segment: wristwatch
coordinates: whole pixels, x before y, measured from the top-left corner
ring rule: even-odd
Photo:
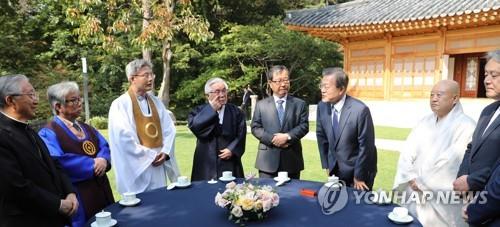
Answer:
[[[286,135],[288,136],[287,139],[289,141],[292,139],[290,135],[288,134]]]

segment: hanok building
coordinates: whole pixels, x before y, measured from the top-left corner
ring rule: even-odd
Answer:
[[[428,96],[433,84],[442,79],[453,79],[460,83],[462,97],[485,97],[484,84],[484,66],[486,62],[484,55],[488,51],[500,48],[500,0],[356,0],[342,4],[327,6],[322,8],[288,11],[284,22],[289,29],[299,31],[341,44],[344,54],[344,67],[350,77],[349,93],[357,97],[382,99],[423,98]]]

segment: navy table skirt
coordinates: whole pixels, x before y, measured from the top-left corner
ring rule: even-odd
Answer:
[[[228,220],[228,211],[215,205],[216,192],[224,192],[226,183],[220,181],[215,184],[209,184],[205,181],[193,182],[189,188],[168,190],[162,188],[136,195],[142,201],[135,207],[124,207],[117,203],[111,205],[104,210],[112,213],[112,218],[118,221],[117,226],[124,227],[128,226],[141,227],[166,226],[236,226],[233,222]],[[316,198],[306,197],[300,194],[300,189],[310,189],[318,192],[324,183],[298,180],[292,180],[286,184],[276,188],[280,198],[280,205],[270,210],[267,218],[261,221],[247,222],[246,226],[348,226],[352,227],[365,226],[399,226],[390,221],[387,216],[396,205],[377,205],[364,203],[356,204],[356,199],[351,188],[348,188],[348,201],[346,206],[339,211],[330,215],[324,215]],[[252,183],[264,185],[266,184],[274,186],[275,182],[271,179],[253,179]],[[422,226],[415,217],[413,223],[403,226]],[[243,179],[237,179],[236,183],[241,183]],[[93,217],[87,224],[94,222]]]

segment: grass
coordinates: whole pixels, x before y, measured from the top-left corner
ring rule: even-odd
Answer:
[[[411,130],[410,128],[401,128],[382,126],[375,126],[375,132],[376,138],[382,139],[397,140],[406,140],[407,136],[408,136]],[[316,130],[316,122],[314,121],[310,121],[309,124],[309,131],[311,132],[315,132]]]
[[[193,156],[196,143],[196,139],[189,129],[185,126],[176,126],[177,132],[175,144],[176,149],[175,153],[181,174],[190,177],[191,173]],[[320,181],[326,181],[327,177],[325,172],[321,167],[320,159],[316,141],[303,139],[302,142],[305,168],[301,173],[301,179],[305,180]],[[380,188],[389,191],[392,187],[394,177],[396,170],[396,166],[399,156],[398,152],[382,150],[378,150],[378,171],[374,186],[375,190]],[[258,142],[252,134],[247,134],[246,151],[242,158],[243,167],[246,174],[259,172],[254,167],[256,158]],[[405,139],[410,129],[404,129],[384,127],[376,127],[377,138],[380,132],[386,138],[392,139],[397,138]],[[120,198],[116,190],[115,180],[113,171],[109,171],[108,176],[116,199]],[[107,130],[99,130],[107,139],[108,137]],[[315,125],[312,121],[310,126]]]

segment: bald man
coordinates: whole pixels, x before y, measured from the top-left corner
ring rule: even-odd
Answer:
[[[430,106],[433,113],[426,116],[415,126],[408,137],[405,145],[401,152],[394,184],[394,190],[404,192],[408,195],[415,193],[421,196],[421,192],[432,193],[434,198],[422,203],[411,202],[401,204],[408,208],[411,213],[415,215],[424,226],[467,226],[460,216],[461,204],[449,204],[436,200],[438,191],[453,192],[453,184],[466,147],[470,141],[476,124],[471,118],[464,114],[459,99],[459,86],[457,82],[450,80],[441,80],[434,86],[430,94]]]

